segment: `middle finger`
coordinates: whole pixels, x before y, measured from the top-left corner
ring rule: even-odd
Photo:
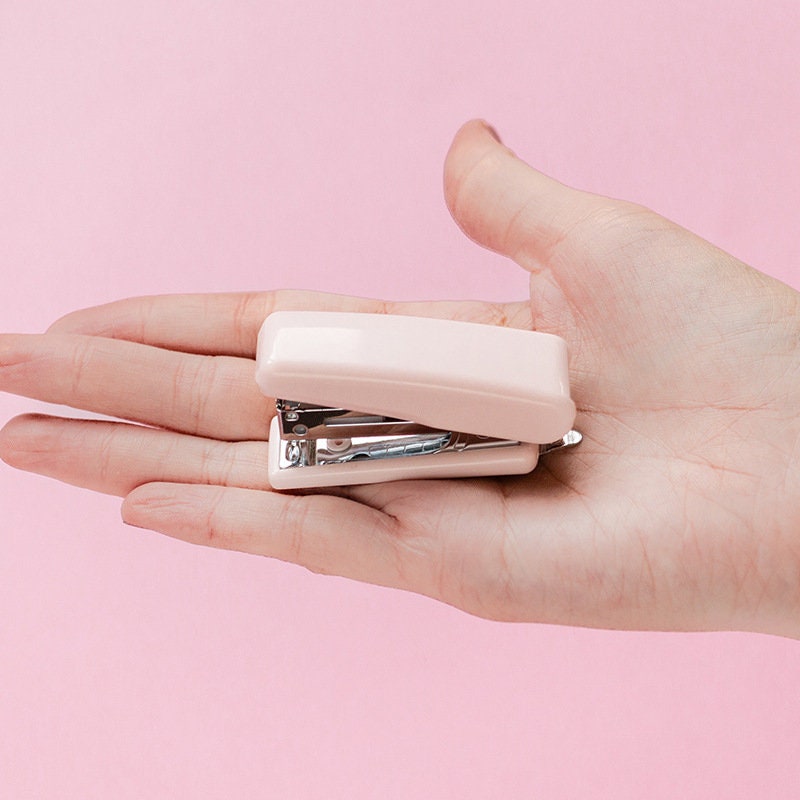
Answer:
[[[250,359],[227,356],[206,356],[176,352],[133,342],[72,334],[9,334],[0,336],[0,390],[44,401],[201,436],[231,441],[267,438],[269,420],[274,412],[274,403],[262,395],[254,380],[255,363]]]

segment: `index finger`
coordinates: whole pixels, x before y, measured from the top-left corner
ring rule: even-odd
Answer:
[[[473,301],[406,302],[401,303],[326,293],[294,290],[278,290],[265,292],[147,296],[126,299],[70,313],[53,324],[47,332],[84,334],[132,341],[172,350],[199,354],[253,357],[256,350],[257,334],[265,318],[274,311],[289,310],[339,311],[361,313],[389,313],[454,319],[527,328],[532,324],[528,302],[502,304]]]
[[[48,333],[77,333],[133,341],[182,352],[253,357],[258,331],[265,318],[273,311],[309,308],[334,311],[377,312],[381,306],[380,301],[322,293],[284,290],[283,291],[210,294],[162,295],[129,298],[69,313],[50,326]]]

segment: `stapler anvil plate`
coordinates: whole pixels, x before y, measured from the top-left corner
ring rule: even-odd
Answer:
[[[569,391],[566,343],[554,335],[466,322],[390,315],[329,312],[281,311],[268,316],[258,336],[256,380],[264,394],[278,399],[269,434],[269,481],[275,489],[295,489],[413,479],[523,474],[535,468],[541,452],[578,443],[581,435],[571,430],[576,412]]]

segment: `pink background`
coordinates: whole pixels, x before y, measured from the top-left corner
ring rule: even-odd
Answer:
[[[453,132],[472,115],[490,119],[512,147],[540,168],[581,187],[642,202],[679,221],[760,268],[800,288],[800,157],[800,11],[797,3],[605,1],[385,2],[78,0],[48,2],[0,0],[0,327],[37,332],[67,310],[132,294],[300,287],[396,298],[520,298],[527,288],[523,271],[467,242],[451,222],[441,198],[441,163]],[[796,642],[745,634],[682,635],[621,633],[487,623],[417,596],[310,575],[295,566],[196,547],[122,526],[114,500],[1,467],[0,472],[0,795],[4,798],[232,798],[797,798],[800,790],[800,647]],[[0,395],[2,419],[37,405]]]

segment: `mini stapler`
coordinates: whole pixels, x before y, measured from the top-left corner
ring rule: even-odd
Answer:
[[[275,489],[295,489],[413,479],[522,474],[534,469],[542,452],[579,443],[580,434],[572,430],[576,409],[570,397],[566,343],[555,335],[466,322],[394,315],[280,310],[267,317],[258,336],[256,380],[263,393],[276,399],[276,412],[269,431],[269,482]]]

